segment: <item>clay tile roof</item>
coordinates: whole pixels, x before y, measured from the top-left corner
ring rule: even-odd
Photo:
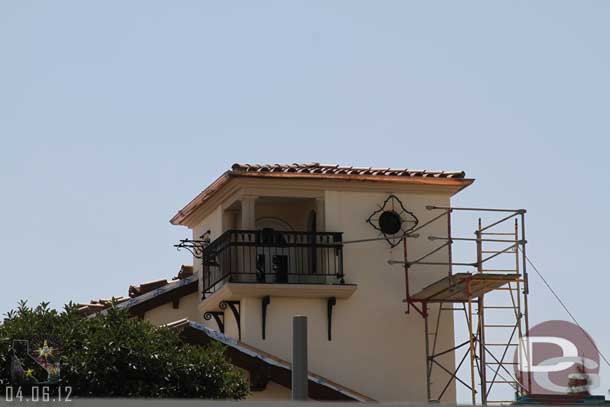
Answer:
[[[101,310],[108,308],[113,300],[117,302],[117,303],[121,303],[126,301],[130,298],[121,296],[119,297],[114,297],[110,299],[105,299],[91,300],[89,304],[78,304],[78,311],[85,315],[89,315]]]
[[[138,296],[169,284],[169,282],[165,279],[161,279],[153,281],[144,283],[137,286],[130,286],[128,291],[129,297],[133,298]],[[188,277],[193,275],[193,265],[182,265],[176,277],[174,277],[172,281],[177,280],[181,280]]]
[[[242,177],[277,178],[291,178],[325,180],[346,181],[389,182],[406,184],[441,185],[457,188],[456,192],[470,185],[474,180],[466,178],[464,171],[422,170],[403,168],[405,169],[361,167],[321,164],[313,161],[312,163],[272,164],[243,164],[237,163],[232,165],[231,169],[225,172],[173,216],[169,223],[176,225],[186,225],[185,221],[190,216],[233,178]]]
[[[168,282],[165,278],[160,280],[157,280],[140,284],[139,286],[130,286],[128,292],[130,297],[132,298],[153,290],[164,286],[168,284]]]
[[[101,304],[78,304],[78,310],[81,314],[85,315],[89,315],[106,308],[107,307]]]
[[[316,163],[270,164],[266,165],[256,164],[243,164],[235,163],[231,168],[232,173],[236,175],[243,173],[296,173],[307,174],[340,175],[385,176],[416,177],[455,178],[465,178],[465,172],[459,171],[425,170],[360,167],[333,165]]]
[[[161,279],[136,285],[129,286],[128,293],[129,297],[120,296],[109,299],[105,299],[91,300],[89,304],[78,304],[78,310],[85,315],[89,315],[98,311],[108,308],[113,300],[121,303],[133,298],[154,290],[158,288],[163,287],[170,283],[165,279]],[[193,275],[194,271],[192,265],[181,265],[178,275],[170,281],[182,280]]]
[[[187,277],[192,276],[194,271],[192,265],[182,265],[178,273],[177,277],[173,278],[175,279],[179,279],[181,280]]]

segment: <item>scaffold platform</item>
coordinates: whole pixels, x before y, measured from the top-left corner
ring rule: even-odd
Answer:
[[[411,301],[418,302],[441,303],[439,302],[458,303],[464,303],[482,296],[494,290],[500,289],[505,286],[510,282],[522,281],[520,274],[492,274],[488,273],[484,274],[459,273],[444,278],[433,283],[417,293],[410,296]]]

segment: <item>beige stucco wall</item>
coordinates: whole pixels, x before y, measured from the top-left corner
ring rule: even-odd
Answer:
[[[185,318],[197,322],[202,322],[202,318],[199,314],[198,308],[199,296],[197,292],[181,297],[178,309],[174,309],[172,303],[170,302],[145,312],[144,319],[157,326],[173,322]]]
[[[388,266],[388,259],[403,260],[402,246],[393,249],[384,241],[344,245],[344,270],[347,283],[357,284],[359,289],[347,300],[338,299],[333,311],[332,341],[327,340],[327,312],[326,299],[304,299],[273,296],[268,308],[267,339],[263,341],[261,337],[261,298],[247,297],[241,299],[242,342],[287,360],[291,360],[291,319],[293,315],[305,315],[309,317],[309,366],[311,371],[377,400],[427,402],[424,323],[421,316],[414,311],[405,315],[405,278],[402,266]],[[438,213],[424,209],[428,205],[448,206],[451,190],[421,188],[408,192],[381,190],[377,185],[368,190],[360,184],[349,190],[345,183],[337,183],[337,189],[316,190],[307,186],[294,195],[286,189],[274,191],[269,183],[263,193],[251,188],[247,193],[266,197],[270,192],[282,196],[323,197],[323,229],[332,232],[343,232],[344,241],[373,237],[380,235],[365,221],[391,193],[395,193],[403,202],[406,208],[416,214],[421,224]],[[429,234],[446,236],[446,224],[441,221],[428,228],[420,239],[409,240],[409,258],[413,259],[422,255],[441,243],[427,240]],[[412,293],[447,275],[447,267],[420,267],[412,268],[410,281]],[[223,229],[222,209],[219,205],[194,227],[193,236],[198,237],[206,230],[212,230],[212,239],[218,237]],[[442,319],[437,352],[453,347],[453,320],[450,313],[445,313],[446,318]],[[447,382],[448,376],[437,367],[433,371],[433,394],[437,394]],[[231,313],[228,309],[225,313],[225,334],[237,338],[237,326]],[[290,214],[275,210],[272,214],[295,224],[295,229],[305,229]],[[442,362],[451,371],[456,361],[449,353]],[[452,384],[443,401],[455,401],[455,388]],[[441,251],[429,259],[439,261],[446,260],[447,252]],[[257,217],[269,215],[263,206],[257,206]],[[209,328],[217,329],[215,321],[203,321]],[[195,268],[200,269],[200,261],[194,259]]]
[[[388,259],[402,260],[402,246],[391,249],[385,241],[345,245],[344,252],[344,270],[347,282],[357,284],[359,289],[347,300],[338,300],[333,312],[332,341],[327,340],[327,310],[326,299],[303,299],[272,297],[268,308],[267,339],[263,341],[261,335],[261,298],[242,298],[241,306],[242,341],[286,360],[291,360],[291,316],[296,315],[307,315],[309,323],[309,365],[311,371],[378,400],[423,402],[427,400],[425,370],[424,326],[422,317],[414,312],[406,316],[404,271],[401,266],[391,266],[386,263]],[[368,217],[386,197],[389,193],[337,192],[329,191],[325,193],[326,231],[344,231],[344,241],[377,236],[377,232],[365,222]],[[448,196],[425,194],[397,194],[409,210],[413,211],[422,223],[435,214],[425,209],[425,205],[448,205]],[[447,269],[420,268],[411,272],[412,293],[447,274]],[[441,331],[446,334],[438,339],[437,351],[453,347],[453,322],[449,312],[441,322]],[[411,259],[422,255],[436,245],[424,237],[410,241]],[[232,314],[226,313],[226,334],[236,337],[237,331]],[[434,376],[438,392],[446,382],[446,375],[436,368]],[[438,236],[446,235],[446,225],[440,221],[431,231]],[[455,401],[455,390],[453,385],[443,400]],[[449,355],[443,362],[450,371],[455,363]],[[440,260],[446,257],[446,252],[430,258]]]

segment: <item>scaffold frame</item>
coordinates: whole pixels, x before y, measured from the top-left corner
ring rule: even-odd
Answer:
[[[519,362],[507,359],[511,347],[517,350],[521,341],[526,340],[529,327],[528,312],[528,299],[529,289],[526,256],[525,209],[503,209],[426,206],[427,211],[439,212],[410,232],[403,241],[403,261],[390,261],[391,264],[402,264],[404,268],[407,314],[414,310],[424,319],[427,394],[429,402],[440,401],[453,382],[458,383],[470,390],[472,406],[511,403],[515,400],[492,398],[493,393],[503,393],[497,388],[509,386],[517,397],[531,393],[531,375],[509,369]],[[445,312],[464,314],[468,336],[465,341],[455,342],[451,349],[437,350],[442,316]],[[498,214],[498,218],[483,224],[479,216],[474,238],[452,236],[452,216],[454,212],[484,213],[488,217]],[[416,293],[411,292],[410,275],[414,267],[448,267],[447,277],[438,280]],[[423,238],[427,228],[440,222],[446,222],[447,236],[428,235],[428,240],[442,243],[415,259],[409,258],[410,240]],[[476,248],[476,262],[454,262],[453,257],[453,245],[457,242],[474,244]],[[514,255],[514,268],[499,269],[485,268],[491,261],[505,255]],[[433,394],[432,375],[435,368],[440,369],[448,376],[447,382],[438,393]],[[492,323],[490,311],[509,311],[505,319],[511,319],[511,323]],[[496,342],[487,342],[488,333],[506,329],[507,335],[502,334],[503,340]],[[439,361],[440,357],[453,353],[455,362],[454,369],[447,368]],[[499,306],[487,301],[486,297],[495,298],[502,294],[506,302]],[[468,378],[460,377],[459,373],[468,358],[470,362]],[[473,272],[454,274],[454,267],[473,267]],[[446,253],[445,261],[432,260],[433,256]],[[455,358],[465,349],[463,356]],[[495,246],[491,250],[486,246]]]

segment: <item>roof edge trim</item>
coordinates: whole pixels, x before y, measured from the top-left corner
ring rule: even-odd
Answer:
[[[261,178],[317,180],[351,181],[358,182],[392,182],[400,184],[425,185],[450,186],[459,188],[456,193],[460,191],[473,183],[475,179],[467,178],[452,178],[420,176],[355,175],[335,174],[286,173],[266,172],[245,172],[230,170],[224,173],[217,179],[200,193],[183,208],[176,213],[170,220],[170,224],[186,226],[185,221],[191,215],[213,195],[217,192],[227,183],[233,178]]]

